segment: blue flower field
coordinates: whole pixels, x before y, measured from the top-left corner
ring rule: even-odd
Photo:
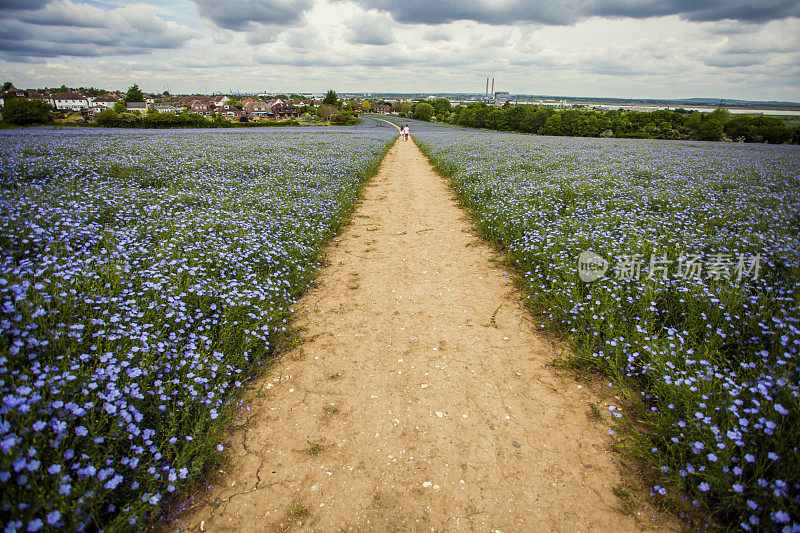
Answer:
[[[199,131],[129,131],[28,129],[0,134],[0,501],[0,522],[8,531],[136,529],[158,519],[162,509],[193,484],[222,456],[221,434],[242,396],[243,386],[277,350],[286,333],[292,300],[309,286],[320,266],[322,245],[349,219],[364,181],[372,175],[395,135],[392,128],[374,128]]]
[[[627,402],[610,410],[622,445],[652,467],[652,499],[672,502],[693,514],[696,507],[713,522],[747,530],[800,531],[800,218],[800,148],[793,146],[538,137],[417,127],[415,138],[440,172],[445,174],[482,233],[505,251],[518,272],[529,306],[547,330],[554,329],[573,346],[569,365],[600,374],[628,391]],[[578,260],[585,251],[594,265],[594,279],[581,280]]]

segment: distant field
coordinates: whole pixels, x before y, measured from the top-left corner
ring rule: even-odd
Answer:
[[[797,116],[778,116],[788,127],[792,128],[800,126],[800,111]]]
[[[800,524],[800,455],[797,438],[800,416],[800,252],[800,147],[711,143],[536,137],[423,127],[418,128],[415,138],[452,185],[483,234],[505,249],[520,274],[529,305],[542,319],[542,328],[554,329],[571,342],[574,352],[568,363],[584,371],[597,371],[628,389],[628,399],[612,411],[627,442],[653,469],[652,498],[688,499],[717,521],[748,530]],[[597,255],[582,255],[587,282],[580,279],[579,256],[588,250]]]
[[[320,247],[348,220],[364,180],[373,173],[395,132],[389,128],[372,128],[209,131],[125,131],[28,129],[0,134],[0,395],[0,488],[0,524],[32,532],[45,525],[72,531],[118,530],[158,517],[163,505],[196,482],[201,473],[223,455],[219,440],[246,382],[274,352],[286,328],[290,302],[310,284],[317,270]]]

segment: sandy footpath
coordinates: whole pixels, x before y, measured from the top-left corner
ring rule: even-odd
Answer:
[[[412,141],[397,141],[367,189],[353,222],[328,250],[328,263],[317,285],[296,306],[296,325],[304,327],[304,342],[282,358],[270,376],[254,385],[265,389],[232,435],[229,463],[197,505],[177,521],[183,531],[503,531],[628,531],[671,523],[666,519],[623,515],[611,489],[621,483],[617,459],[609,450],[608,426],[589,417],[591,404],[599,402],[587,389],[547,368],[559,350],[538,336],[527,312],[517,302],[519,294],[495,261],[497,254],[473,235],[449,188]]]

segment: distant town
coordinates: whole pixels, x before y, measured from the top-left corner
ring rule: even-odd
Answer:
[[[282,121],[323,121],[336,118],[336,112],[319,113],[320,106],[324,105],[325,94],[304,93],[194,94],[149,93],[141,91],[136,84],[126,91],[79,87],[21,89],[6,81],[2,89],[0,101],[0,113],[10,99],[21,98],[46,103],[49,108],[48,121],[59,123],[81,123],[94,122],[103,111],[144,115],[151,113],[192,114],[209,119],[223,119],[237,122]],[[644,112],[681,109],[688,111],[710,112],[721,107],[734,114],[760,114],[780,116],[800,115],[800,102],[764,102],[702,98],[678,100],[646,100],[513,94],[501,91],[489,90],[489,83],[484,94],[465,93],[340,93],[334,102],[338,110],[356,114],[363,112],[404,115],[407,108],[421,101],[447,100],[454,105],[479,102],[498,107],[505,105],[532,104],[560,109],[582,109],[603,111],[613,109]]]

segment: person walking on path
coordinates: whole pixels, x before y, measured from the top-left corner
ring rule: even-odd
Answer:
[[[404,137],[404,141],[408,141],[409,137],[409,128],[407,124],[402,128],[402,132]]]

